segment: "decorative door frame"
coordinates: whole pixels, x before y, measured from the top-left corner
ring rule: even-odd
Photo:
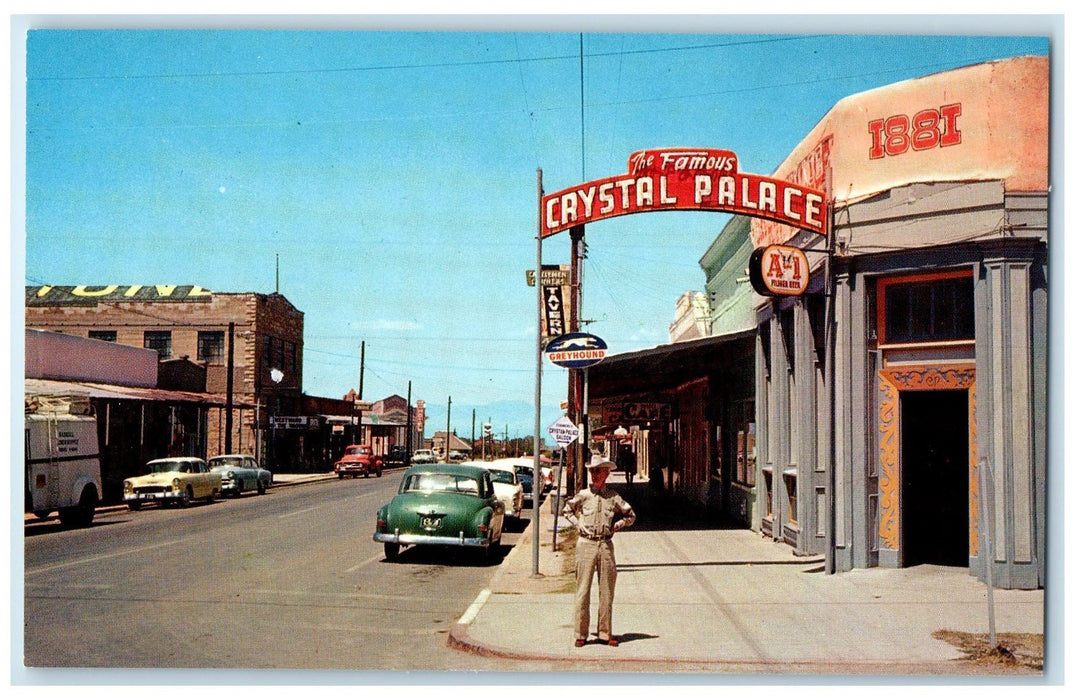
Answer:
[[[974,363],[953,365],[897,365],[878,370],[879,384],[879,448],[880,470],[878,482],[880,510],[878,522],[878,539],[880,548],[901,552],[901,494],[902,478],[899,391],[968,390],[969,538],[970,556],[976,555],[978,550],[978,510],[979,506],[976,413],[976,372]]]

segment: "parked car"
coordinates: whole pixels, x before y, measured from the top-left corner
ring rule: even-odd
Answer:
[[[430,449],[420,449],[415,451],[411,458],[411,465],[420,464],[432,464],[437,462],[436,454]]]
[[[403,445],[393,445],[390,449],[384,460],[385,466],[407,466],[410,462],[410,454]]]
[[[240,496],[243,491],[254,490],[260,495],[264,494],[272,483],[272,472],[260,467],[255,457],[245,454],[217,455],[209,459],[208,464],[211,471],[221,473],[221,494],[226,495]]]
[[[554,484],[553,473],[552,460],[543,455],[539,457],[539,462],[543,492],[549,492],[552,488]],[[532,467],[533,463],[533,456],[524,456],[515,458],[523,463]]]
[[[460,463],[464,462],[467,458],[466,453],[457,450],[453,450],[449,452],[448,461],[454,463]]]
[[[356,477],[360,474],[367,478],[372,472],[378,477],[382,476],[383,462],[381,457],[373,453],[372,447],[368,444],[361,445],[351,445],[345,448],[343,456],[334,464],[334,470],[340,480],[347,476]]]
[[[523,489],[523,497],[524,507],[528,505],[533,505],[533,471],[532,464],[528,466],[519,466],[516,470],[516,475]]]
[[[504,519],[504,506],[497,497],[490,471],[474,465],[423,464],[411,466],[404,474],[397,495],[378,511],[374,540],[383,543],[386,560],[395,561],[402,547],[416,545],[440,545],[482,549],[488,555],[499,549]]]
[[[146,474],[126,479],[123,483],[123,497],[130,510],[138,510],[143,503],[154,502],[163,505],[173,503],[185,508],[191,500],[202,499],[209,502],[221,494],[222,477],[218,472],[211,471],[204,460],[194,457],[174,457],[149,461],[146,466]]]
[[[509,467],[514,469],[520,482],[523,487],[524,503],[532,503],[533,473],[533,457],[512,457],[496,459],[486,464],[490,467]],[[542,473],[541,483],[542,493],[549,491],[552,485],[551,470],[550,468],[547,480],[544,465],[541,469]]]
[[[523,487],[517,476],[516,470],[513,465],[495,462],[483,463],[491,474],[496,495],[504,505],[506,515],[515,518],[521,517],[524,499]]]

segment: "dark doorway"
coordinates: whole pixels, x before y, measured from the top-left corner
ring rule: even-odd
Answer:
[[[963,390],[947,391],[909,391],[900,393],[902,493],[903,565],[930,564],[968,567],[969,555],[968,391]]]

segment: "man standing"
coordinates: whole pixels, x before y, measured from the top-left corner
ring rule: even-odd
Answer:
[[[616,462],[618,467],[624,472],[627,484],[631,487],[636,471],[636,457],[632,447],[628,444],[623,444],[618,448]]]
[[[615,464],[596,455],[587,466],[591,481],[591,487],[581,491],[565,503],[562,514],[565,519],[577,528],[579,536],[576,546],[575,647],[586,645],[589,634],[590,610],[590,590],[595,572],[598,580],[599,598],[597,630],[598,642],[614,647],[620,644],[612,634],[612,608],[616,576],[616,565],[612,538],[614,533],[633,524],[636,518],[633,509],[619,494],[606,486],[606,480]]]

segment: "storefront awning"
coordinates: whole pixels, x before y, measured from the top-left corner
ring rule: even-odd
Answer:
[[[755,337],[754,328],[733,333],[664,345],[649,349],[607,356],[599,363],[588,369],[589,395],[591,402],[602,398],[634,393],[643,393],[672,388],[685,382],[746,361],[753,362]]]
[[[80,381],[64,381],[44,379],[26,378],[23,393],[61,396],[65,395],[86,396],[92,399],[107,399],[183,403],[190,403],[223,407],[227,405],[226,397],[221,395],[140,387],[135,387]],[[233,400],[233,408],[253,409],[254,405]]]

